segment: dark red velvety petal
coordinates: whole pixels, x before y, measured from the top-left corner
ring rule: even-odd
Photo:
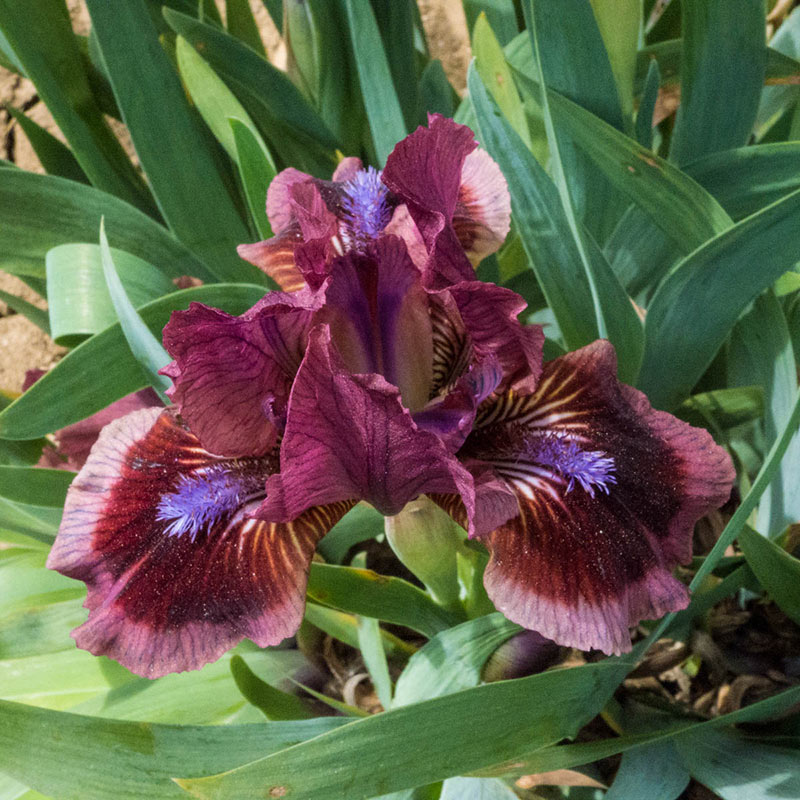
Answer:
[[[175,360],[164,372],[175,382],[169,394],[205,448],[222,456],[262,455],[274,445],[277,434],[275,423],[284,416],[292,379],[301,361],[313,314],[322,302],[322,298],[307,289],[289,294],[271,292],[243,315],[236,317],[199,303],[192,303],[187,311],[175,311],[164,331],[164,345]]]
[[[459,281],[475,278],[472,266],[461,245],[452,224],[458,201],[462,170],[466,158],[477,146],[471,130],[439,115],[429,115],[429,128],[421,127],[398,143],[388,158],[382,177],[383,181],[407,207],[428,249],[429,259],[425,277],[427,285],[437,289]]]
[[[398,513],[407,502],[426,492],[455,492],[462,495],[471,517],[472,509],[472,479],[434,434],[419,429],[401,402],[398,389],[376,374],[351,375],[347,372],[343,362],[332,346],[328,326],[320,326],[311,331],[307,352],[292,389],[287,424],[281,447],[281,473],[272,476],[267,483],[267,499],[257,514],[264,519],[280,521],[292,519],[310,507],[345,500],[366,500],[387,516]]]
[[[517,495],[520,514],[483,538],[493,555],[485,575],[486,588],[496,607],[513,620],[565,645],[616,653],[631,649],[629,627],[646,618],[654,618],[686,606],[687,589],[670,574],[676,563],[689,561],[694,521],[727,500],[735,475],[729,457],[704,430],[696,429],[663,412],[652,409],[643,394],[616,381],[616,358],[609,342],[600,341],[546,364],[536,392],[528,397],[509,393],[480,408],[476,429],[458,455],[476,464],[489,465]]]
[[[69,490],[63,521],[48,560],[48,566],[87,584],[89,620],[73,632],[79,646],[97,655],[108,655],[138,674],[152,678],[168,673],[198,668],[215,659],[246,636],[261,646],[272,646],[294,633],[302,618],[308,567],[317,541],[350,507],[344,504],[312,510],[288,524],[271,524],[246,516],[263,495],[264,480],[277,465],[275,456],[237,460],[217,458],[203,450],[194,436],[178,420],[174,410],[145,409],[115,421],[103,431],[86,464]]]

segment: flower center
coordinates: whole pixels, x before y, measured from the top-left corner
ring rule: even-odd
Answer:
[[[169,536],[180,536],[188,534],[192,542],[201,531],[210,529],[220,521],[231,516],[248,502],[264,496],[264,479],[220,464],[202,470],[180,476],[172,492],[163,495],[158,504],[156,519],[168,523],[163,531]]]
[[[370,166],[365,170],[361,170],[344,187],[344,191],[341,201],[345,216],[345,229],[343,237],[347,248],[361,250],[372,239],[376,238],[388,223],[391,217],[391,208],[387,201],[388,189],[381,181],[381,173]]]
[[[616,484],[614,459],[603,451],[582,449],[578,442],[562,433],[549,432],[545,434],[537,434],[530,436],[526,442],[527,456],[540,465],[552,468],[568,480],[566,492],[572,491],[576,481],[593,498],[596,488],[608,494],[610,484]]]

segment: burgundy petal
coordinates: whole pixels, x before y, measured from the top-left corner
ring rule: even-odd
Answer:
[[[488,593],[498,608],[509,618],[565,645],[616,653],[631,649],[629,627],[646,618],[654,618],[686,606],[687,589],[670,574],[675,564],[690,559],[693,524],[700,516],[726,501],[735,475],[729,458],[705,430],[696,429],[663,412],[653,410],[642,393],[616,382],[616,358],[609,342],[600,341],[546,364],[535,394],[523,396],[510,392],[480,409],[476,429],[458,455],[490,467],[517,495],[520,515],[483,538],[493,555],[484,577]]]
[[[500,364],[503,376],[498,391],[510,388],[523,392],[531,392],[536,386],[541,370],[544,335],[541,325],[521,325],[516,316],[526,308],[526,303],[519,295],[507,289],[475,280],[454,285],[445,290],[453,297],[477,357],[495,356]]]
[[[365,254],[352,252],[334,261],[331,268],[331,279],[326,290],[326,304],[320,318],[330,324],[334,344],[352,373],[376,372],[399,388],[405,405],[413,409],[421,408],[427,401],[431,390],[432,370],[431,323],[428,311],[428,295],[422,287],[420,273],[411,261],[402,240],[393,236],[384,236],[369,245]]]
[[[384,182],[407,207],[428,248],[429,258],[426,274],[426,284],[436,289],[458,281],[474,279],[473,267],[460,244],[452,223],[459,198],[462,171],[466,157],[478,146],[471,130],[439,115],[429,115],[429,128],[421,127],[397,144],[387,161],[382,178]]]
[[[377,374],[350,375],[332,345],[328,326],[320,326],[311,331],[307,352],[292,389],[286,430],[281,447],[281,473],[272,476],[267,483],[267,499],[257,514],[260,518],[279,521],[292,519],[310,507],[345,500],[366,500],[387,516],[398,513],[407,502],[426,492],[455,492],[463,495],[470,517],[472,513],[472,479],[434,434],[419,429],[401,402],[398,390]]]
[[[293,376],[300,364],[313,314],[322,302],[322,298],[307,289],[290,294],[271,292],[245,314],[237,318],[199,303],[192,303],[187,311],[175,311],[164,331],[164,344],[175,360],[165,371],[175,382],[169,394],[205,448],[217,454],[235,456],[264,454],[274,445],[278,431],[272,423],[284,415]]]
[[[317,541],[348,510],[345,505],[313,510],[289,524],[270,524],[246,516],[262,496],[265,477],[276,467],[276,456],[235,460],[216,457],[203,450],[194,436],[180,424],[174,410],[145,409],[115,421],[103,431],[86,464],[69,490],[62,524],[48,560],[48,566],[87,583],[89,619],[72,634],[80,647],[115,659],[138,674],[152,678],[171,672],[195,669],[216,658],[246,636],[261,646],[273,645],[293,634],[302,619],[307,569]]]

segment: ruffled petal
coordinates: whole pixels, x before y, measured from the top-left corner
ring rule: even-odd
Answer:
[[[266,240],[237,246],[237,252],[240,257],[255,265],[273,280],[283,291],[292,292],[301,288],[306,284],[303,275],[295,264],[295,251],[302,243],[302,232],[298,222],[294,221],[279,234]]]
[[[499,167],[485,150],[478,148],[466,156],[462,170],[458,199],[452,222],[457,237],[473,265],[479,264],[485,257],[499,249],[509,232],[511,211],[510,196],[505,179]]]
[[[305,358],[293,386],[286,429],[281,447],[281,473],[272,476],[267,483],[267,498],[257,515],[263,519],[281,521],[292,519],[310,507],[345,500],[366,500],[387,516],[397,514],[407,502],[426,492],[458,492],[472,514],[472,479],[434,434],[419,430],[402,404],[397,389],[376,374],[350,375],[332,345],[328,326],[320,326],[311,331]]]
[[[439,115],[429,115],[429,128],[421,127],[397,144],[387,160],[382,179],[392,192],[406,205],[427,247],[429,256],[425,279],[428,286],[439,288],[458,281],[474,279],[472,266],[461,246],[452,224],[458,201],[463,166],[466,158],[477,146],[471,130]]]
[[[311,182],[313,180],[311,176],[294,168],[287,168],[278,173],[268,187],[266,199],[266,210],[268,219],[273,232],[279,234],[286,230],[296,219],[293,206],[291,201],[293,187]]]
[[[247,516],[263,496],[265,478],[277,467],[275,456],[235,460],[216,457],[204,451],[195,437],[179,422],[174,410],[145,409],[130,414],[106,427],[68,493],[62,524],[48,560],[48,566],[87,584],[88,621],[73,632],[78,646],[115,659],[136,673],[152,679],[170,672],[201,668],[247,636],[261,646],[271,646],[294,633],[302,618],[308,566],[317,541],[350,508],[346,504],[312,511],[288,524],[270,524]]]
[[[211,452],[229,456],[262,455],[273,446],[284,418],[292,379],[302,360],[308,331],[315,311],[321,306],[322,298],[308,289],[290,294],[271,292],[245,314],[237,318],[199,303],[192,303],[187,311],[175,311],[164,331],[164,345],[175,360],[165,371],[175,383],[169,394],[204,447]]]
[[[501,391],[512,388],[521,392],[532,392],[541,374],[544,334],[541,325],[522,325],[516,318],[526,307],[526,303],[519,295],[507,289],[492,284],[475,281],[458,283],[444,291],[453,297],[477,358],[483,358],[492,356],[497,358],[502,372],[502,379],[497,389]]]
[[[656,618],[687,605],[687,589],[670,574],[676,563],[689,561],[693,526],[698,518],[727,500],[735,474],[729,457],[704,430],[696,429],[663,412],[653,410],[642,393],[616,382],[616,358],[609,342],[600,341],[546,364],[536,392],[526,397],[508,393],[480,409],[476,429],[458,456],[490,468],[517,494],[519,515],[483,538],[493,555],[484,577],[487,590],[498,609],[513,620],[565,645],[614,653],[630,650],[629,627],[646,618]]]

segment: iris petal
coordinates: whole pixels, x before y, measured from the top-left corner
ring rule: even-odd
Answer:
[[[428,249],[429,257],[425,279],[428,286],[441,288],[449,284],[474,278],[473,269],[459,242],[452,224],[458,201],[462,170],[466,158],[477,146],[471,130],[439,115],[429,115],[429,128],[421,127],[398,143],[388,158],[383,173],[383,181],[407,207]]]
[[[228,456],[259,455],[268,451],[275,442],[285,414],[291,382],[303,356],[307,334],[314,312],[323,300],[309,289],[290,294],[270,293],[245,314],[237,318],[199,303],[192,303],[187,311],[175,311],[164,331],[164,345],[176,360],[164,371],[175,383],[169,394],[205,448],[212,452]]]
[[[307,570],[317,541],[350,507],[344,504],[310,511],[289,524],[269,524],[246,515],[263,496],[263,482],[278,464],[275,456],[246,459],[225,459],[209,454],[178,420],[174,410],[147,409],[129,414],[106,427],[68,494],[62,525],[48,560],[48,566],[87,583],[89,619],[73,633],[79,647],[114,658],[137,674],[152,678],[171,672],[195,669],[216,658],[246,636],[261,646],[273,645],[294,633],[302,618]]]
[[[498,608],[511,619],[565,645],[616,653],[630,649],[629,627],[644,618],[654,618],[686,606],[687,590],[670,573],[675,564],[690,559],[693,522],[728,499],[734,474],[730,459],[705,430],[695,429],[668,414],[653,410],[642,394],[617,382],[614,349],[604,340],[546,364],[536,392],[526,396],[510,392],[486,404],[480,411],[475,430],[459,454],[468,463],[489,467],[516,494],[520,514],[483,538],[493,555],[485,575],[486,589]]]
[[[311,332],[305,358],[293,386],[287,425],[281,447],[281,472],[268,479],[266,500],[258,514],[261,518],[280,521],[292,519],[310,507],[345,500],[366,500],[387,516],[397,514],[407,502],[428,491],[461,493],[468,509],[472,513],[472,479],[435,434],[419,429],[402,403],[397,389],[377,374],[351,375],[332,345],[328,326],[320,325]]]

